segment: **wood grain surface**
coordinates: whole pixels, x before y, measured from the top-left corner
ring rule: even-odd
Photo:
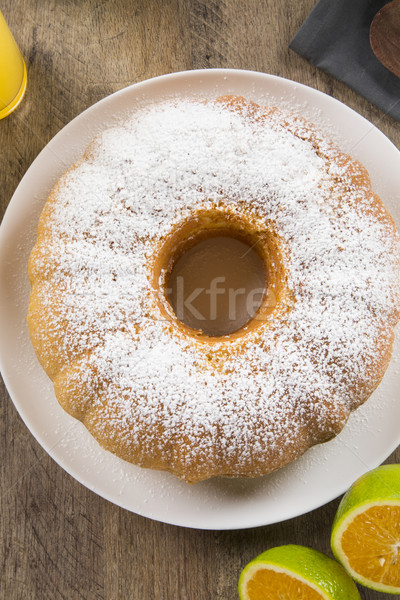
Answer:
[[[1,8],[26,59],[28,70],[28,89],[21,106],[10,116],[0,122],[0,192],[2,214],[24,173],[42,148],[61,128],[84,109],[105,96],[132,83],[165,73],[196,68],[227,67],[257,70],[293,79],[328,93],[353,108],[374,123],[399,147],[400,143],[399,125],[344,85],[315,68],[287,48],[289,42],[315,4],[314,0],[3,0]],[[31,435],[18,415],[3,385],[1,389],[0,422],[1,489],[0,508],[0,598],[8,600],[105,600],[228,600],[237,598],[237,582],[240,571],[251,558],[271,546],[288,543],[306,544],[329,554],[329,533],[338,500],[301,517],[275,525],[243,531],[212,532],[186,529],[154,522],[123,510],[100,498],[78,483],[53,462]],[[383,599],[385,595],[362,589],[363,599]],[[388,461],[400,462],[399,449]]]

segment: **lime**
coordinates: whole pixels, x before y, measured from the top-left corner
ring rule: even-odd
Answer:
[[[299,545],[285,545],[270,549],[253,559],[243,570],[239,579],[239,600],[279,600],[283,599],[292,600],[360,600],[360,596],[354,583],[341,566],[337,562],[318,551]]]
[[[333,523],[331,543],[333,553],[350,575],[357,581],[363,585],[379,591],[396,594],[400,593],[400,465],[384,465],[365,474],[355,482],[342,499]]]

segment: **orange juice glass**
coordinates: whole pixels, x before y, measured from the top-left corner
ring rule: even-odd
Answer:
[[[27,77],[25,62],[1,12],[0,13],[0,119],[4,118],[16,108],[22,99],[26,89]]]

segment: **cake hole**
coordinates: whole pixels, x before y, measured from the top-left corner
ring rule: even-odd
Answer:
[[[174,263],[166,282],[166,295],[178,320],[190,328],[212,337],[226,336],[241,329],[254,318],[263,301],[266,288],[266,266],[255,244],[251,245],[244,240],[218,233],[193,242],[181,251]]]

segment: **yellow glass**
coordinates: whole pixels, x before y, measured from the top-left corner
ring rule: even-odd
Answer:
[[[4,118],[16,108],[22,99],[25,92],[27,81],[27,75],[25,62],[2,14],[0,10],[0,119]]]

